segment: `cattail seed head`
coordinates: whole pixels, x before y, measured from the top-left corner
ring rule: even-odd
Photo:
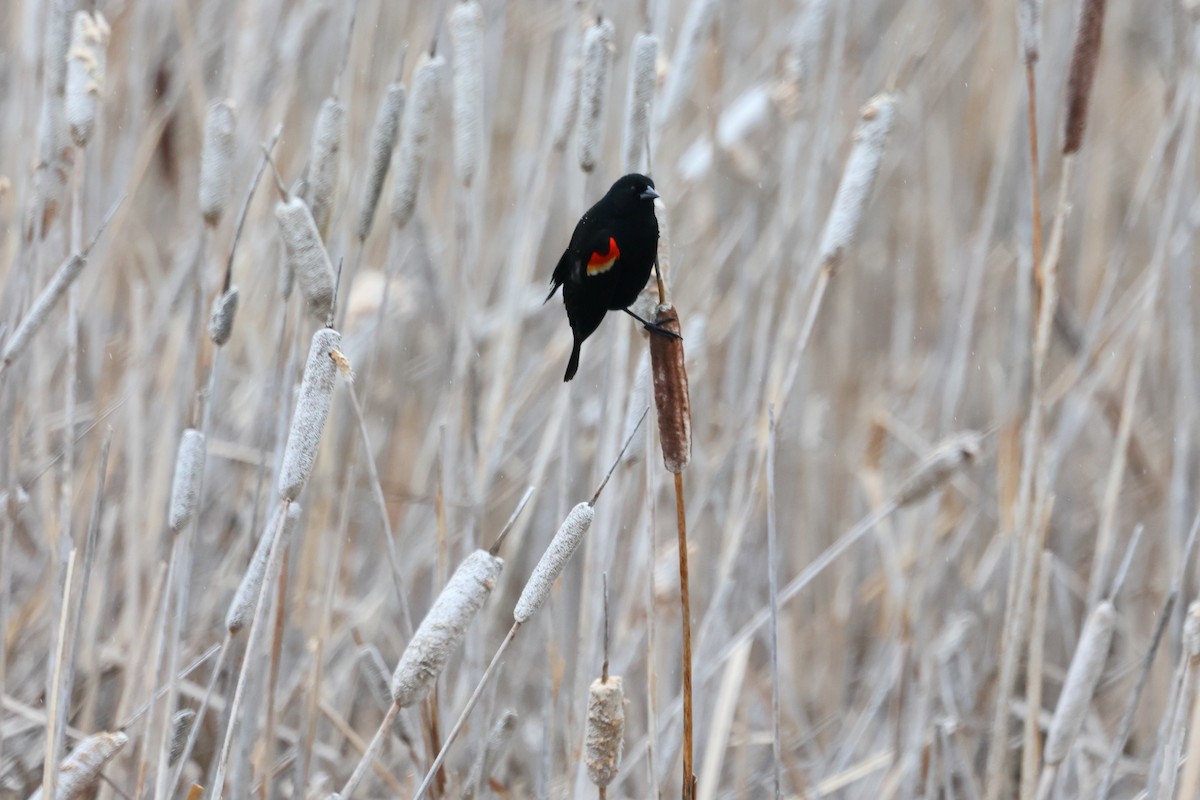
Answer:
[[[509,746],[518,721],[518,716],[513,710],[505,710],[490,731],[483,750],[473,764],[463,789],[462,800],[473,800],[477,795],[483,782],[488,779]]]
[[[514,609],[514,618],[517,623],[525,623],[545,602],[554,584],[585,535],[594,518],[594,507],[589,503],[582,501],[571,510],[543,554],[526,584]]]
[[[579,165],[586,172],[591,172],[595,167],[603,142],[605,115],[612,65],[615,28],[611,20],[603,19],[588,29],[584,37],[580,97],[579,142]]]
[[[110,31],[107,21],[99,11],[94,16],[86,11],[80,11],[75,14],[70,48],[67,57],[65,95],[65,115],[71,137],[78,147],[86,147],[94,128],[98,99],[104,88],[107,56],[106,52]]]
[[[1111,601],[1105,600],[1098,604],[1086,621],[1068,671],[1046,740],[1044,759],[1047,764],[1058,764],[1066,757],[1079,731],[1097,685],[1102,675],[1115,627],[1115,611]]]
[[[278,521],[283,509],[279,509],[272,516],[261,536],[228,610],[225,622],[229,633],[234,636],[243,629],[253,616],[264,577],[273,541],[279,529]],[[287,514],[280,535],[284,536],[283,545],[291,538],[301,514],[301,507],[295,503],[290,503],[287,507]]]
[[[212,103],[207,110],[203,137],[199,186],[199,207],[205,223],[210,226],[217,226],[230,197],[232,188],[232,165],[234,150],[234,136],[236,117],[233,105],[230,100],[221,100]]]
[[[370,232],[395,146],[407,96],[406,87],[401,83],[393,83],[388,88],[386,95],[377,112],[372,134],[369,157],[369,169],[356,231],[359,241],[365,240]]]
[[[677,336],[672,338],[652,331],[650,335],[650,349],[654,392],[664,464],[667,470],[677,474],[682,472],[690,462],[691,444],[691,422],[690,403],[683,342],[678,336],[682,330],[673,304],[666,303],[659,306],[655,319],[657,325]]]
[[[339,167],[339,160],[346,123],[344,106],[337,99],[330,97],[323,102],[315,123],[309,153],[307,198],[314,221],[323,238],[327,235],[335,197]]]
[[[450,16],[449,29],[454,48],[453,83],[454,139],[456,176],[465,186],[470,186],[477,170],[479,154],[482,147],[481,130],[481,117],[483,109],[483,43],[484,21],[482,9],[477,0],[467,0],[456,5]]]
[[[889,133],[895,116],[895,97],[889,94],[881,94],[871,99],[861,110],[859,123],[854,133],[854,145],[845,167],[830,214],[825,224],[820,246],[820,262],[823,268],[832,271],[839,265],[847,248],[853,243],[877,176]]]
[[[378,648],[374,644],[366,643],[359,648],[356,662],[361,675],[377,705],[384,710],[390,707],[393,703],[390,686],[390,673]]]
[[[952,477],[955,473],[975,459],[982,450],[982,435],[973,431],[967,431],[950,437],[936,447],[933,451],[902,484],[896,496],[896,505],[900,507],[911,504],[925,497]]]
[[[214,300],[208,328],[210,339],[218,346],[223,346],[229,341],[237,310],[239,294],[236,286],[231,286],[228,290],[217,296]]]
[[[792,79],[802,89],[812,78],[819,63],[819,50],[824,37],[824,33],[829,7],[829,0],[808,0],[797,21],[787,68]]]
[[[1189,606],[1184,626],[1183,639],[1185,651],[1189,659],[1197,659],[1200,655],[1200,601],[1193,601]]]
[[[99,779],[104,767],[128,742],[128,736],[122,732],[102,732],[89,737],[79,742],[73,751],[59,766],[57,775],[55,796],[59,800],[70,800],[81,795]],[[42,791],[40,787],[30,796],[29,800],[42,800]]]
[[[504,561],[484,550],[476,550],[462,562],[437,598],[408,644],[393,675],[392,684],[392,700],[403,708],[409,706],[425,698],[450,656],[460,645],[469,624],[495,586]]]
[[[1077,152],[1081,146],[1086,128],[1088,107],[1102,39],[1106,0],[1082,0],[1076,27],[1075,40],[1068,77],[1067,92],[1067,114],[1065,120],[1063,154],[1068,155]]]
[[[288,265],[305,297],[309,312],[321,322],[325,322],[331,312],[334,295],[335,274],[313,216],[305,202],[296,195],[287,200],[276,203],[275,212],[285,247]]]
[[[642,158],[648,137],[649,121],[655,86],[658,39],[652,34],[638,33],[633,41],[622,152],[624,173],[641,172]]]
[[[392,218],[397,227],[404,227],[411,219],[414,213],[423,170],[431,148],[433,131],[445,62],[442,56],[436,55],[426,60],[416,71],[413,78],[411,107],[404,118],[392,200]]]
[[[692,0],[684,18],[673,56],[671,69],[664,91],[664,98],[657,120],[660,125],[681,109],[692,87],[704,49],[705,41],[713,24],[720,4],[717,0]]]
[[[184,709],[179,711],[173,716],[171,726],[171,735],[169,749],[168,764],[172,766],[177,763],[182,754],[196,717],[196,711],[189,709]]]
[[[624,696],[621,676],[609,675],[607,680],[597,679],[590,684],[585,744],[585,762],[589,778],[597,787],[605,787],[613,780],[619,769],[623,743],[624,723]]]
[[[190,428],[183,431],[177,451],[169,512],[169,522],[171,530],[175,533],[179,533],[195,515],[199,499],[199,491],[205,455],[205,436],[200,431]]]
[[[552,140],[554,149],[561,152],[565,149],[578,117],[580,93],[579,89],[581,66],[579,58],[573,54],[566,57],[557,88],[551,119]]]
[[[1042,0],[1018,0],[1018,27],[1024,62],[1028,65],[1036,63],[1039,57],[1041,29]]]
[[[341,338],[337,331],[330,329],[320,329],[313,335],[296,406],[284,453],[279,482],[280,498],[286,501],[295,501],[311,474],[331,403],[338,372],[337,363],[332,354],[340,348]]]
[[[82,255],[75,254],[67,259],[55,273],[5,343],[0,358],[0,364],[7,367],[23,351],[30,340],[43,326],[50,311],[62,297],[70,286],[79,276],[88,260]]]

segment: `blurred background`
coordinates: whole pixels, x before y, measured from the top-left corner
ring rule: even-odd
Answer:
[[[405,710],[356,797],[410,797],[506,631],[522,585],[569,508],[591,497],[649,403],[647,336],[631,318],[613,313],[584,347],[579,376],[560,381],[572,341],[560,301],[542,305],[551,272],[580,214],[629,168],[651,172],[664,202],[666,281],[683,326],[692,411],[693,459],[683,474],[690,550],[698,798],[753,798],[782,797],[1015,797],[1022,768],[1050,796],[1095,796],[1111,761],[1111,797],[1133,797],[1149,786],[1186,797],[1200,743],[1189,739],[1197,645],[1183,635],[1196,580],[1183,555],[1196,506],[1196,135],[1200,66],[1194,2],[1109,2],[1085,136],[1060,205],[1066,87],[1078,2],[1048,4],[1037,28],[1036,107],[1042,249],[1059,217],[1058,302],[1040,382],[1031,382],[1035,313],[1029,90],[1015,0],[751,0],[737,4],[703,0],[480,0],[476,102],[455,114],[465,45],[451,33],[455,2],[10,0],[0,5],[0,319],[5,346],[53,274],[111,216],[77,279],[0,375],[0,797],[26,798],[42,783],[48,743],[59,761],[86,735],[122,729],[129,740],[80,797],[184,796],[191,782],[210,787],[227,727],[234,732],[225,796],[327,797],[346,781],[383,716],[370,647],[393,669],[408,639],[400,595],[418,622],[461,559],[493,541],[529,486],[535,491],[501,548],[505,570],[428,702]],[[582,760],[589,684],[601,672],[606,579],[610,670],[625,681],[624,757],[608,798],[680,795],[680,619],[673,477],[663,469],[653,407],[597,502],[595,522],[544,608],[517,635],[448,757],[439,797],[594,797]],[[324,243],[340,278],[337,319],[366,425],[341,381],[266,627],[238,720],[226,719],[247,634],[226,640],[225,613],[276,505],[275,479],[315,319],[289,281],[275,208],[282,188],[313,204],[314,152],[326,155]],[[822,264],[821,240],[865,104],[884,92],[895,113],[853,242],[841,254],[806,348],[800,335]],[[360,237],[377,110],[395,81],[409,90],[399,137],[424,112],[428,145],[411,219],[396,218],[397,148],[372,227]],[[1109,598],[1114,613],[1064,755],[1039,757],[1087,619]],[[207,432],[203,479],[188,558],[174,560],[168,510],[179,437],[188,426]],[[586,39],[598,16],[613,25],[591,173],[580,169],[581,130],[593,105],[577,96]],[[227,191],[207,224],[199,200],[205,119],[222,99],[234,110]],[[657,37],[646,135],[626,146],[635,35]],[[979,455],[935,476],[928,494],[890,509],[907,476],[939,466],[938,441],[977,430]],[[181,710],[197,709],[211,681],[214,690],[175,789],[162,785],[160,757]],[[777,646],[762,623],[772,569],[783,587],[837,541],[844,551],[778,606]],[[229,281],[240,291],[228,343],[209,340],[209,307]],[[80,78],[96,109],[90,135],[72,142],[67,83]],[[434,51],[447,65],[423,112],[415,107],[413,78]],[[329,97],[345,111],[336,147],[314,131]],[[103,15],[70,44],[78,10]],[[1027,620],[1006,635],[1018,588]],[[779,543],[771,561],[767,544],[770,506]]]

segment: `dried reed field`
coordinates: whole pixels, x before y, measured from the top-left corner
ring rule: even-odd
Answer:
[[[0,798],[959,798],[1200,798],[1200,589],[1192,552],[1200,517],[1196,347],[1200,10],[1194,1],[870,0],[453,0],[422,2],[6,0],[0,17]],[[578,377],[561,381],[572,341],[560,299],[543,304],[552,270],[582,212],[628,171],[654,176],[660,267],[634,309],[682,332],[680,344],[614,311],[585,345]]]

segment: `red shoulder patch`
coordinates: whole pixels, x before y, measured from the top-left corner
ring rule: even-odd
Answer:
[[[614,238],[610,237],[608,243],[608,247],[606,252],[595,251],[590,255],[586,270],[588,275],[596,275],[605,272],[611,268],[620,255],[620,252]]]

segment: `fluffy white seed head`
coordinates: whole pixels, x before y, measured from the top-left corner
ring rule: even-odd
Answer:
[[[824,39],[825,22],[828,16],[829,0],[808,0],[798,19],[793,38],[792,48],[787,67],[793,80],[803,89],[815,73],[820,54],[820,46]]]
[[[1039,57],[1040,47],[1042,0],[1018,0],[1018,23],[1019,35],[1025,63],[1030,64],[1036,63]]]
[[[1047,764],[1058,764],[1066,757],[1081,728],[1096,687],[1103,673],[1115,626],[1115,611],[1111,602],[1106,600],[1098,604],[1086,621],[1068,671],[1046,740],[1044,759]]]
[[[543,554],[526,584],[514,609],[514,618],[517,623],[525,623],[545,602],[556,580],[579,545],[594,519],[594,508],[590,503],[584,502],[575,506],[569,513]]]
[[[603,146],[605,116],[612,66],[615,28],[611,20],[603,19],[588,29],[584,35],[583,54],[584,59],[581,77],[579,123],[579,165],[586,173],[594,169]]]
[[[229,633],[234,636],[249,623],[253,615],[263,581],[272,544],[279,529],[278,522],[282,508],[278,508],[272,516],[259,539],[254,552],[228,610],[225,622]],[[284,538],[281,545],[286,543],[292,536],[301,514],[301,506],[292,502],[288,507],[281,534]]]
[[[208,332],[211,340],[218,346],[224,346],[230,338],[238,304],[239,295],[237,286],[230,286],[229,290],[218,295],[214,300],[208,327]]]
[[[820,247],[820,259],[822,266],[832,270],[839,265],[847,248],[853,243],[876,179],[894,117],[896,99],[891,94],[881,94],[871,99],[861,110],[859,123],[854,133],[854,146],[845,167],[830,214],[825,224]]]
[[[173,479],[169,515],[169,523],[172,531],[178,533],[190,522],[196,512],[199,500],[199,491],[205,455],[205,437],[200,431],[188,428],[183,432],[178,446]]]
[[[313,336],[285,449],[279,481],[279,495],[284,501],[295,501],[311,474],[331,403],[338,373],[335,351],[340,351],[341,335],[333,329],[320,329]]]
[[[75,144],[80,147],[86,146],[94,129],[98,100],[104,88],[107,57],[106,53],[110,30],[102,13],[96,12],[95,16],[85,11],[78,11],[74,18],[71,43],[67,58],[65,93],[65,115],[71,137]]]
[[[684,18],[673,56],[671,68],[664,90],[664,101],[660,107],[657,122],[661,124],[681,109],[692,87],[705,47],[705,43],[719,7],[719,0],[692,0]]]
[[[73,751],[59,766],[57,775],[55,796],[61,800],[67,800],[80,796],[90,787],[98,781],[104,768],[111,759],[115,757],[128,742],[128,736],[122,732],[102,732],[89,737],[79,742]],[[42,800],[42,791],[40,787],[30,796],[29,800]]]
[[[423,170],[431,149],[435,121],[445,63],[442,55],[436,55],[426,60],[416,71],[413,78],[411,105],[403,121],[399,153],[392,199],[392,218],[397,227],[403,227],[410,221],[414,213]]]
[[[276,203],[275,213],[285,247],[288,266],[304,294],[309,312],[321,322],[325,322],[331,312],[334,295],[335,274],[312,213],[305,202],[297,196]]]
[[[579,89],[581,68],[580,60],[568,45],[564,63],[558,83],[551,118],[552,143],[555,151],[564,151],[577,121],[580,95]]]
[[[609,675],[607,681],[598,678],[590,684],[585,744],[585,762],[590,780],[598,787],[606,787],[616,775],[619,769],[622,750],[624,727],[624,705],[623,682],[621,676]]]
[[[400,121],[403,115],[407,94],[405,86],[398,82],[390,85],[377,113],[372,132],[369,156],[369,168],[356,230],[357,237],[361,241],[366,239],[371,229],[398,136]]]
[[[982,449],[982,435],[974,431],[966,431],[949,437],[937,446],[933,451],[904,482],[897,493],[896,502],[898,506],[908,505],[922,499],[944,483],[958,471],[978,457]]]
[[[331,97],[323,102],[316,120],[310,145],[308,169],[308,198],[311,214],[323,238],[327,235],[334,202],[338,176],[340,154],[346,125],[344,104]]]
[[[483,146],[481,120],[483,109],[483,47],[484,19],[482,9],[477,0],[467,0],[456,5],[450,15],[449,30],[454,49],[453,75],[454,153],[456,176],[465,186],[470,186],[477,170],[480,153]]]
[[[236,117],[234,108],[230,100],[220,100],[212,103],[207,110],[202,147],[199,186],[199,207],[205,223],[210,226],[217,225],[230,198],[232,187],[232,166],[234,151],[234,138]]]
[[[639,33],[634,37],[628,87],[625,124],[622,149],[623,173],[641,172],[644,154],[648,138],[649,122],[655,87],[658,40],[653,34]]]
[[[1193,601],[1189,606],[1185,620],[1183,640],[1186,653],[1191,660],[1200,657],[1200,601]]]
[[[468,626],[495,586],[504,561],[484,550],[476,550],[461,563],[426,615],[404,651],[392,678],[392,695],[394,702],[404,708],[424,699],[450,656],[461,644]]]

